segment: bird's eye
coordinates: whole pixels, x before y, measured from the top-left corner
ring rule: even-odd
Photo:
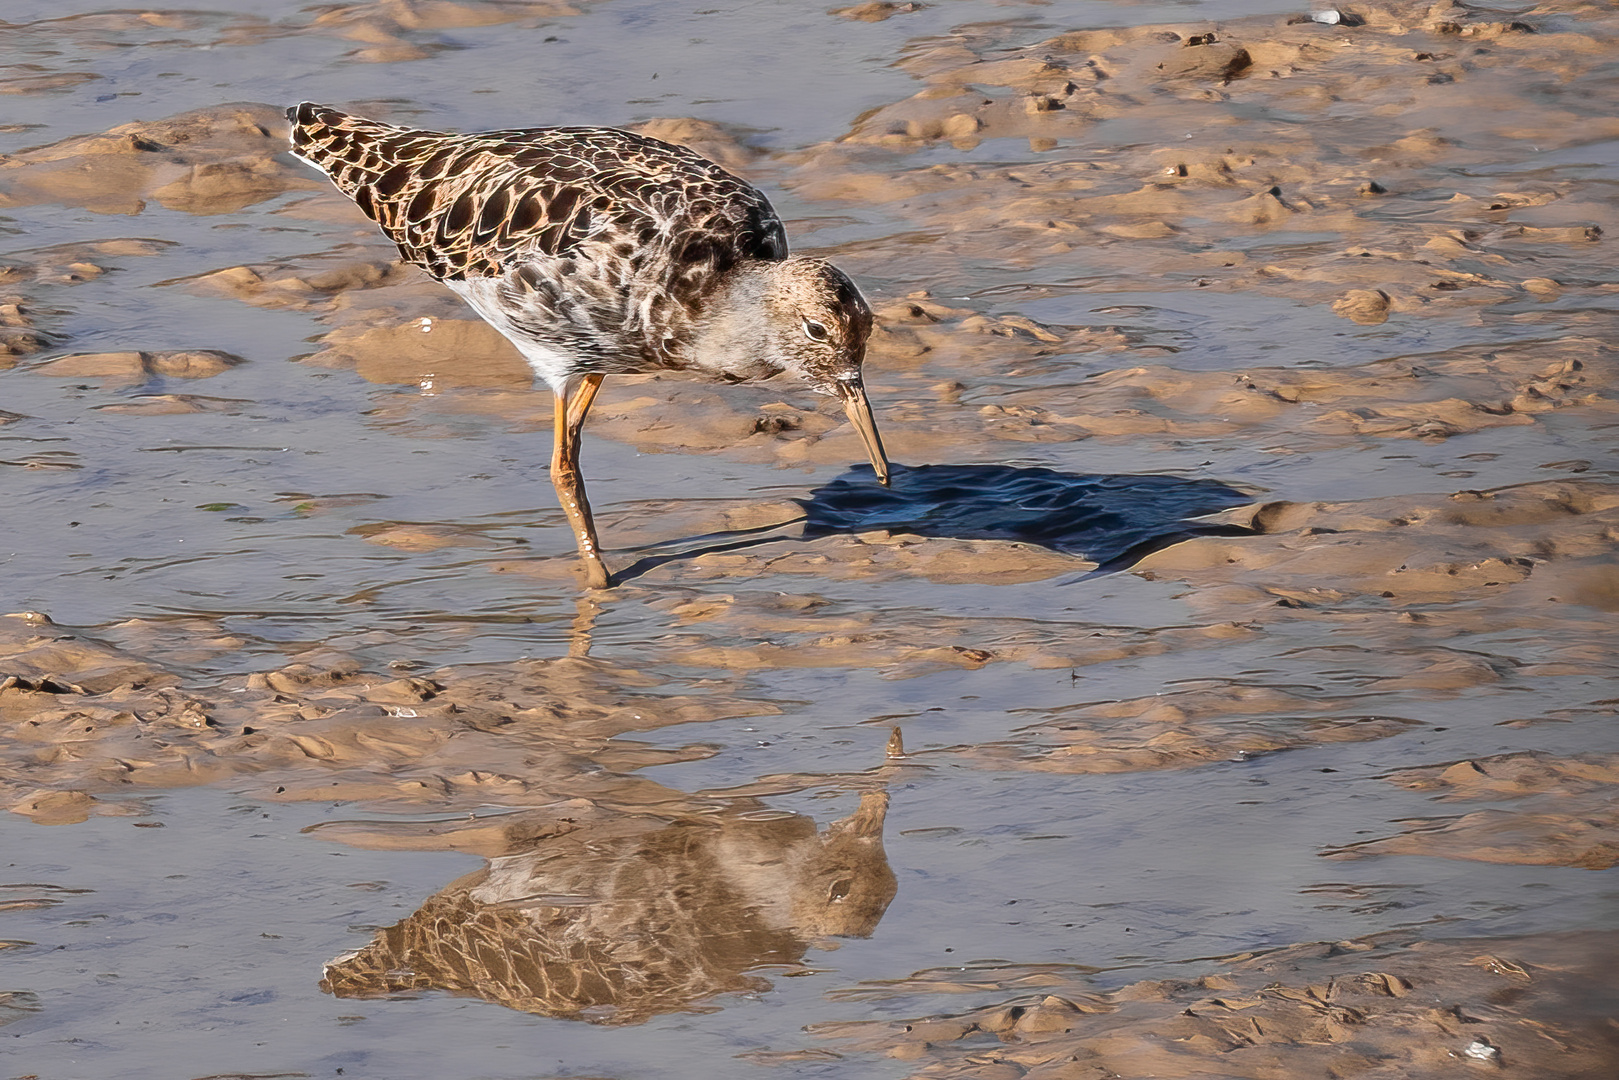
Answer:
[[[806,334],[812,341],[821,342],[828,341],[828,330],[822,323],[812,320],[804,320],[803,327]]]

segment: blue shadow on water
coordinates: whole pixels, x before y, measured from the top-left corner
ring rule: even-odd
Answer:
[[[799,501],[806,511],[804,538],[881,529],[936,538],[1008,540],[1029,543],[1095,561],[1101,570],[1118,569],[1151,550],[1194,535],[1246,533],[1247,529],[1190,520],[1253,501],[1254,495],[1213,480],[1144,474],[1072,474],[1045,468],[996,465],[893,465],[892,487],[876,485],[870,465],[860,465]]]
[[[1045,468],[998,465],[893,465],[891,487],[877,485],[870,465],[860,465],[797,501],[805,516],[742,532],[712,534],[683,540],[684,551],[649,554],[614,576],[623,582],[670,561],[780,541],[783,527],[802,523],[801,539],[884,530],[933,538],[1006,540],[1034,544],[1095,562],[1097,574],[1123,569],[1150,552],[1195,535],[1246,535],[1247,527],[1195,520],[1254,500],[1254,495],[1215,480],[1144,474],[1073,474]]]

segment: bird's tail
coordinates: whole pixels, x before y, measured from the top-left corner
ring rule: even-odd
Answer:
[[[288,109],[286,114],[291,124],[290,147],[295,156],[328,175],[347,194],[353,196],[355,187],[370,180],[393,162],[392,145],[408,134],[408,129],[345,113],[332,107],[310,102],[303,102]]]

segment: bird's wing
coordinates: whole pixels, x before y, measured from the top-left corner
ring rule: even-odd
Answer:
[[[786,233],[764,194],[693,151],[632,133],[608,128],[556,128],[452,134],[401,128],[306,102],[291,109],[293,153],[324,171],[398,246],[403,257],[443,281],[498,276],[531,265],[587,257],[659,262],[664,287],[679,299],[697,301],[709,285],[741,259],[781,259],[787,257]],[[646,276],[638,266],[629,277]]]

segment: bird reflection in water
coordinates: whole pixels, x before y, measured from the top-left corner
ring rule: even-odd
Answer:
[[[568,824],[574,830],[546,836],[447,886],[408,918],[379,932],[370,946],[328,963],[321,988],[339,997],[371,997],[429,989],[478,997],[524,1011],[607,1024],[633,1024],[662,1013],[692,1009],[713,995],[769,989],[758,969],[799,966],[810,945],[828,936],[868,937],[897,891],[881,840],[889,796],[880,790],[863,793],[857,811],[819,831],[812,819],[743,800],[720,814],[676,819],[629,815]]]

